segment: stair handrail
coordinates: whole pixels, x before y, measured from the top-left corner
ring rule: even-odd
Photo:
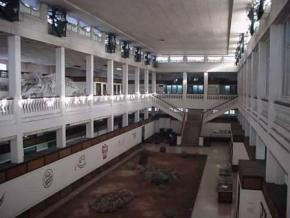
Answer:
[[[172,104],[171,104],[168,102],[159,97],[157,94],[155,94],[151,95],[164,103],[168,105],[176,110],[177,110],[182,113],[184,113],[184,111],[178,108]]]
[[[231,99],[221,103],[222,104],[217,105],[214,107],[210,109],[207,109],[207,110],[203,112],[202,117],[203,115],[203,119],[202,120],[206,118],[206,114],[209,112],[212,112],[213,110],[217,110],[216,109],[221,107],[231,102],[232,101],[236,100],[237,98],[238,100],[238,96],[235,97]]]
[[[157,99],[162,101],[164,103],[177,110],[181,113],[183,113],[182,124],[178,135],[182,136],[185,126],[186,116],[186,112],[180,109],[166,101],[161,98],[156,94],[153,94],[152,96],[157,98]]]

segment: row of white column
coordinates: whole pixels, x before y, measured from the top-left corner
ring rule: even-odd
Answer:
[[[187,72],[183,72],[183,84],[182,82],[183,88],[183,99],[186,100],[187,90],[188,79]],[[204,98],[205,102],[207,100],[208,90],[208,72],[204,72]]]
[[[8,37],[8,56],[9,88],[9,97],[13,98],[18,103],[22,98],[21,91],[21,40],[20,36],[14,35]],[[56,50],[56,92],[61,100],[61,114],[65,112],[65,51],[65,47],[58,47]],[[21,125],[17,125],[17,134],[11,141],[11,161],[14,163],[19,163],[24,161],[23,134],[23,130],[21,129]],[[88,54],[86,57],[86,95],[92,97],[94,92],[94,55]],[[107,95],[114,96],[114,60],[107,60]],[[66,126],[64,124],[56,130],[56,143],[58,148],[62,148],[66,146]],[[128,64],[123,64],[123,93],[127,100],[128,94],[128,72],[129,68]],[[140,93],[140,67],[135,67],[135,92],[138,96]],[[94,137],[94,121],[92,118],[86,125],[86,137],[90,138]],[[14,116],[17,124],[21,124],[21,109],[18,104],[14,104]],[[149,70],[145,68],[144,75],[144,88],[145,94],[149,94]],[[108,119],[107,127],[109,132],[114,130],[114,117],[112,114]],[[152,72],[152,93],[156,93],[156,72]],[[123,114],[123,126],[128,125],[128,113]],[[135,122],[139,122],[140,118],[140,111],[135,111]],[[148,111],[146,108],[144,118],[148,120]],[[91,108],[93,105],[92,100],[91,102]]]

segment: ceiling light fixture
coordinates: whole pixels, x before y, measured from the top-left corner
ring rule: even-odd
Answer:
[[[118,68],[120,67],[116,68],[117,71],[121,71],[122,69],[123,68]]]

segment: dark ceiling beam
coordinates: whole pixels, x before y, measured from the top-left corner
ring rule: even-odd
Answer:
[[[234,0],[229,0],[229,9],[228,22],[228,26],[227,41],[227,54],[229,54],[230,41],[231,33],[232,18],[233,12],[233,8]]]

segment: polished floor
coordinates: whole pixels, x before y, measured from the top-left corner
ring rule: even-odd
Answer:
[[[211,147],[167,147],[167,152],[175,152],[179,153],[183,151],[190,153],[195,153],[204,154],[208,155],[207,162],[203,174],[198,194],[196,199],[191,218],[230,218],[234,217],[235,193],[232,204],[222,204],[218,203],[217,198],[217,188],[218,174],[219,166],[225,162],[229,160],[229,146],[225,143],[218,143],[213,143]],[[155,150],[159,148],[152,145],[148,145],[149,148]],[[235,187],[235,180],[232,185]]]

